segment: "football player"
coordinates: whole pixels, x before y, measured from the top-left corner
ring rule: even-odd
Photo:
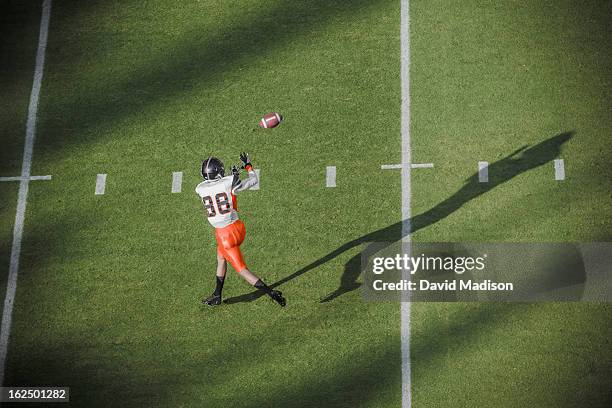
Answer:
[[[217,157],[210,157],[202,162],[201,173],[204,180],[195,189],[203,204],[207,218],[215,230],[217,245],[217,256],[216,287],[214,293],[202,302],[207,305],[212,306],[221,305],[222,292],[228,261],[237,273],[249,283],[282,306],[286,305],[286,301],[281,292],[270,288],[247,268],[240,247],[246,235],[245,226],[238,216],[236,194],[249,189],[258,184],[258,178],[253,168],[247,153],[240,153],[241,166],[248,172],[248,178],[242,182],[240,178],[240,172],[236,166],[232,166],[232,176],[225,176],[224,164]]]

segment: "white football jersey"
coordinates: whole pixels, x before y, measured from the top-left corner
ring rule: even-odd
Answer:
[[[218,228],[222,228],[227,226],[239,219],[237,211],[236,199],[235,194],[248,189],[258,184],[258,179],[255,172],[252,170],[248,172],[248,179],[242,182],[239,179],[236,183],[233,176],[227,176],[217,180],[202,181],[195,190],[202,201],[207,218],[213,227]]]

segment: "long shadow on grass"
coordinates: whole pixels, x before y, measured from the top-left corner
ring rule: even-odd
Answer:
[[[560,154],[562,146],[573,137],[574,132],[570,131],[556,135],[532,147],[524,146],[516,150],[506,157],[494,163],[489,166],[490,181],[486,183],[479,182],[478,173],[474,173],[467,181],[465,185],[451,196],[431,209],[412,218],[410,222],[412,233],[444,219],[470,201],[525,172],[550,162]],[[277,287],[302,275],[335,258],[348,250],[367,242],[394,242],[403,238],[401,221],[384,228],[362,236],[346,243],[331,252],[271,285]],[[361,285],[356,281],[360,274],[361,254],[357,254],[346,263],[339,287],[335,291],[324,298],[321,302],[328,302],[345,293],[357,289]],[[261,296],[259,292],[252,292],[243,295],[227,299],[226,303],[248,302],[256,299]]]

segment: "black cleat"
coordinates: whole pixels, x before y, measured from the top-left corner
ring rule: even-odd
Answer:
[[[272,290],[270,293],[270,297],[280,305],[280,306],[284,307],[286,304],[286,299],[282,296],[282,292],[276,290]]]
[[[219,295],[214,295],[214,294],[210,296],[202,301],[203,304],[210,306],[217,306],[221,304],[221,296]]]

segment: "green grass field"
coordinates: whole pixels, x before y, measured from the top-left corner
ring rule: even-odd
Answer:
[[[53,1],[32,174],[54,176],[51,181],[31,181],[4,385],[71,386],[71,406],[266,407],[401,407],[400,305],[364,302],[357,287],[360,245],[345,245],[379,230],[378,241],[400,240],[401,182],[399,170],[381,170],[379,165],[400,163],[400,1],[244,0],[177,2],[165,1]],[[612,4],[608,1],[412,1],[410,5],[411,43],[411,143],[413,162],[434,162],[435,168],[412,170],[413,241],[426,242],[583,242],[612,240],[611,140],[612,84]],[[610,406],[612,310],[607,303],[413,303],[411,322],[412,403],[416,407],[534,406],[543,407]],[[234,302],[212,310],[199,302],[213,290],[216,260],[214,236],[195,193],[201,160],[211,153],[232,164],[243,150],[249,151],[256,167],[261,169],[261,189],[240,196],[240,212],[248,231],[243,249],[248,266],[268,283],[278,282],[289,303],[283,310],[265,298],[238,303],[252,289],[230,270],[223,295]],[[0,86],[1,176],[19,176],[40,19],[40,2],[3,1],[2,8]],[[6,283],[19,183],[3,181],[0,185],[0,278]],[[480,159],[491,162],[489,184],[463,189]],[[282,112],[286,121],[274,131],[257,129],[257,120],[268,111]],[[552,158],[565,159],[567,180],[554,181]],[[325,188],[325,166],[338,166],[338,188]],[[184,171],[182,194],[170,194],[172,171]],[[105,196],[93,195],[97,173],[108,173]],[[514,162],[503,159],[525,145],[531,153]],[[323,257],[344,246],[335,258]],[[571,131],[570,139],[554,137]]]

